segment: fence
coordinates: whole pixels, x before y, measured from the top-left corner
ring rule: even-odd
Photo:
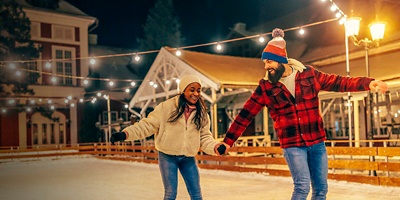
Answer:
[[[374,185],[393,186],[400,187],[400,147],[333,147],[327,146],[328,155],[329,179],[370,184]],[[88,155],[103,159],[109,159],[150,163],[157,163],[157,152],[154,146],[137,146],[127,143],[121,143],[117,145],[108,145],[98,143],[94,144],[82,144],[68,147],[62,146],[40,146],[23,149],[16,147],[0,148],[0,162],[7,162],[15,160],[37,160],[44,157],[52,157],[59,158],[65,156]],[[207,155],[201,152],[196,156],[200,168],[226,170],[230,171],[247,172],[267,173],[276,176],[291,176],[287,166],[280,147],[244,146],[235,146],[230,149],[229,155],[221,156],[213,156]]]

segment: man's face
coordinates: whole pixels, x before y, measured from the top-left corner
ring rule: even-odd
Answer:
[[[268,71],[268,81],[269,79],[272,83],[276,83],[279,81],[283,74],[285,70],[285,68],[282,64],[272,60],[263,60],[265,64],[264,68]]]

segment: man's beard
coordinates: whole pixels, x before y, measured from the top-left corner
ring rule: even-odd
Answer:
[[[278,67],[275,69],[275,73],[273,74],[272,75],[269,71],[268,74],[268,79],[270,82],[275,84],[276,83],[280,80],[282,76],[285,71],[285,68],[283,64],[279,63]]]

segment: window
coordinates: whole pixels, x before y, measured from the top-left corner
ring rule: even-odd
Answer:
[[[55,47],[53,51],[54,56],[57,61],[55,62],[56,66],[55,73],[58,75],[62,75],[58,77],[58,84],[70,86],[75,84],[75,79],[74,81],[71,77],[75,75],[76,72],[75,72],[73,59],[75,54],[75,49],[73,48],[59,47]]]
[[[68,41],[75,41],[74,34],[74,29],[73,27],[69,27],[57,25],[53,25],[52,28],[52,38],[54,39]]]
[[[103,111],[103,123],[104,125],[108,124],[108,112],[107,111]]]
[[[115,111],[111,111],[111,123],[116,122],[118,118],[117,119],[118,113]]]
[[[110,111],[111,119],[111,123],[113,123],[117,122],[118,112],[116,111]],[[108,113],[107,111],[103,111],[103,124],[108,124]]]
[[[120,119],[121,117],[123,121],[128,121],[128,115],[127,111],[121,111],[120,114]]]

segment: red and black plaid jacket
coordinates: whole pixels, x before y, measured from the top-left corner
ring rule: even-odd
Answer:
[[[318,94],[320,90],[342,92],[352,92],[369,90],[369,83],[375,79],[364,77],[345,77],[337,75],[323,73],[308,65],[305,71],[296,73],[295,84],[295,99],[284,85],[280,82],[273,84],[267,80],[262,79],[250,98],[248,99],[243,108],[233,122],[226,134],[224,142],[232,146],[241,135],[260,110],[265,106],[269,109],[270,115],[274,122],[274,127],[277,133],[280,143],[281,148],[295,147],[300,146],[310,146],[321,142],[326,139],[326,135],[323,124],[322,116],[320,115]]]

